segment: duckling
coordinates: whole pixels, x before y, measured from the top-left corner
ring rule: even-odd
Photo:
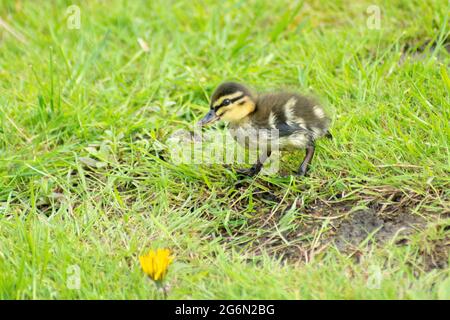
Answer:
[[[280,151],[291,151],[297,149],[306,149],[306,154],[298,170],[298,175],[303,176],[307,173],[315,151],[315,141],[319,138],[324,136],[331,138],[329,131],[330,120],[320,105],[311,98],[289,92],[255,94],[244,85],[234,82],[226,82],[219,85],[211,96],[210,110],[197,124],[204,126],[220,120],[227,122],[230,130],[237,133],[240,129],[269,130],[277,129],[278,134],[277,138]],[[262,168],[264,162],[271,154],[270,147],[260,155],[258,160],[247,173],[252,176],[258,173]],[[245,147],[249,148],[258,141],[247,141]],[[236,139],[237,134],[231,134],[239,143],[243,139]]]

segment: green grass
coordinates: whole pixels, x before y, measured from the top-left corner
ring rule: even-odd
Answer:
[[[26,1],[0,0],[0,17],[10,28],[0,25],[0,299],[158,299],[163,297],[141,272],[137,256],[151,248],[169,247],[176,257],[168,275],[169,299],[271,299],[396,299],[435,298],[450,299],[450,273],[448,265],[450,210],[450,98],[450,57],[444,46],[449,44],[449,6],[443,1],[308,1],[303,4],[290,1],[172,1],[75,1],[81,11],[81,29],[68,29],[66,11],[73,1]],[[174,165],[160,158],[167,152],[164,146],[172,131],[191,128],[208,107],[208,97],[217,84],[226,79],[241,81],[261,90],[283,88],[313,93],[323,101],[332,118],[333,141],[320,141],[309,178],[262,176],[238,186],[235,170],[221,166]],[[396,206],[428,222],[400,243],[395,239],[374,247],[363,244],[341,253],[329,242],[340,220],[349,219],[353,212],[376,203],[386,204],[385,215],[394,214]],[[374,3],[382,9],[380,30],[368,30],[366,8]],[[282,172],[294,171],[304,153],[285,154],[282,164]],[[73,265],[80,269],[80,289],[69,289]],[[312,213],[312,204],[330,202],[330,208]],[[149,46],[148,53],[139,46],[137,39],[142,38]],[[375,288],[370,281],[380,273],[382,279]],[[344,218],[332,218],[345,205]],[[95,170],[86,166],[87,160],[99,165]]]

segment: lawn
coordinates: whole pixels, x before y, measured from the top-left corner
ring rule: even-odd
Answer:
[[[170,299],[450,299],[449,253],[450,249],[450,51],[449,4],[442,0],[418,1],[187,1],[52,1],[0,0],[0,299],[163,299],[163,295],[143,273],[138,258],[152,248],[170,248],[174,258],[166,279]],[[191,130],[208,109],[209,97],[216,86],[227,79],[243,82],[260,91],[286,89],[317,96],[331,117],[333,140],[324,139],[317,142],[317,152],[308,177],[291,176],[303,157],[303,151],[283,154],[280,173],[241,179],[235,172],[239,165],[176,164],[170,159],[167,141],[176,130]],[[219,124],[209,134],[224,130]]]

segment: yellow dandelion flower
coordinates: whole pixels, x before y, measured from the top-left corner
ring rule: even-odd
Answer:
[[[152,280],[158,282],[163,280],[168,270],[169,265],[172,263],[173,259],[170,254],[171,254],[170,249],[157,249],[156,251],[152,250],[146,255],[139,257],[140,263],[143,270]]]

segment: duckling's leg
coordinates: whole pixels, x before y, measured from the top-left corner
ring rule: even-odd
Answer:
[[[313,145],[307,147],[305,157],[299,168],[298,173],[298,175],[303,176],[305,176],[308,170],[309,164],[310,164],[314,154],[315,148],[315,146]]]
[[[249,176],[254,176],[260,172],[262,168],[265,161],[270,157],[271,153],[271,151],[265,151],[267,152],[263,152],[259,157],[257,161],[250,169],[238,170],[238,173],[243,174],[245,174]]]

